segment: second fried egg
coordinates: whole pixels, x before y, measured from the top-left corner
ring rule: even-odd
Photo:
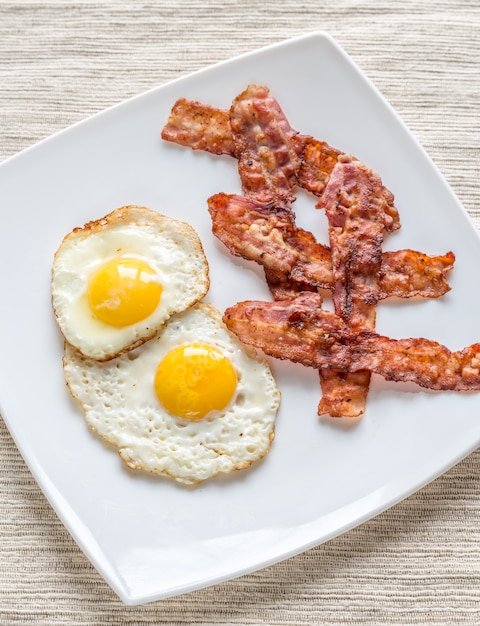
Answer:
[[[274,424],[280,401],[280,394],[267,363],[227,330],[218,311],[209,305],[201,303],[171,318],[162,331],[147,343],[110,361],[101,362],[85,358],[67,344],[64,359],[65,378],[71,393],[82,405],[88,425],[101,437],[117,448],[122,459],[130,468],[168,476],[183,484],[194,484],[220,474],[246,468],[267,454],[274,436]]]

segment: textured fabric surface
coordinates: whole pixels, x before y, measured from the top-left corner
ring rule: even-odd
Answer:
[[[218,61],[313,30],[327,30],[380,89],[432,157],[475,222],[480,228],[480,69],[480,3],[476,0],[349,0],[329,4],[315,0],[242,0],[157,0],[133,2],[118,0],[0,0],[0,159],[7,158],[48,135],[128,97]],[[58,519],[29,472],[5,426],[0,419],[0,624],[296,624],[480,624],[480,451],[475,452],[430,485],[362,526],[303,554],[242,578],[183,596],[138,607],[125,607],[89,563]],[[9,218],[2,212],[2,225]]]

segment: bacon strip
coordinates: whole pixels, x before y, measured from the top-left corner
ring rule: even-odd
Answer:
[[[325,208],[322,198],[331,176],[338,167],[338,163],[347,160],[362,163],[351,155],[347,155],[334,149],[325,142],[319,141],[312,138],[306,138],[304,145],[304,155],[299,174],[299,184],[321,198],[316,208]],[[372,179],[365,182],[376,188],[375,195],[377,202],[381,203],[384,217],[384,229],[389,232],[396,230],[401,226],[398,212],[394,204],[394,196],[382,183],[377,174],[366,168],[364,177]]]
[[[403,298],[411,296],[419,296],[427,298],[437,298],[448,292],[451,288],[446,281],[446,275],[453,267],[455,260],[455,255],[451,250],[443,255],[430,256],[418,251],[408,250],[386,251],[382,252],[382,261],[379,275],[380,299],[384,299],[389,295]]]
[[[327,142],[317,140],[311,137],[306,137],[304,143],[304,149],[302,163],[298,174],[299,184],[305,189],[317,196],[321,196],[340,155],[344,153],[329,145]]]
[[[369,370],[389,380],[400,382],[412,382],[422,387],[434,390],[480,391],[480,344],[476,343],[460,351],[454,352],[439,343],[422,338],[396,340],[366,330],[355,333],[336,315],[321,308],[321,296],[313,293],[303,293],[294,300],[269,302],[253,301],[238,303],[225,311],[224,322],[243,342],[257,347],[272,357],[288,360],[318,369],[331,367],[345,372]]]
[[[333,290],[333,297],[336,313],[355,331],[365,327],[372,329],[375,323],[375,310],[380,296],[376,278],[381,268],[382,250],[384,231],[391,227],[392,221],[386,210],[386,203],[382,190],[380,178],[372,173],[365,165],[349,156],[341,155],[333,171],[328,184],[317,206],[325,209],[328,220],[334,285]]]
[[[201,103],[181,98],[174,104],[168,120],[161,133],[162,139],[196,150],[203,150],[213,154],[234,156],[235,150],[230,124],[229,113]]]
[[[208,198],[208,207],[212,220],[212,232],[223,242],[234,255],[253,260],[269,269],[288,274],[291,280],[310,283],[317,287],[332,286],[331,255],[329,249],[316,241],[312,234],[296,227],[292,211],[285,208],[279,208],[273,203],[261,204],[245,197],[220,193]]]
[[[379,300],[378,275],[381,265],[383,236],[387,221],[384,209],[386,203],[381,193],[381,181],[362,164],[347,155],[339,155],[317,207],[325,209],[329,224],[329,235],[332,258],[333,286],[333,300],[336,314],[354,331],[375,329],[376,306]],[[364,413],[371,376],[369,370],[341,375],[330,368],[319,372],[322,395],[318,408],[318,415],[329,414],[334,417],[356,417]]]
[[[294,190],[297,184],[297,177],[303,152],[303,141],[297,132],[293,130],[278,103],[270,94],[266,87],[251,85],[233,101],[230,111],[230,123],[235,149],[234,153],[238,161],[238,167],[244,194],[248,197],[253,197],[260,202],[274,201],[278,206],[287,206],[295,200]]]
[[[212,231],[233,255],[254,261],[263,266],[268,276],[268,283],[275,299],[284,299],[287,293],[296,295],[301,291],[333,288],[332,261],[330,248],[317,242],[313,234],[296,226],[293,211],[284,208],[279,210],[273,203],[262,204],[242,196],[220,193],[208,198],[208,207],[212,220]],[[390,297],[404,298],[418,296],[434,298],[442,296],[450,290],[446,277],[453,265],[455,258],[452,252],[439,256],[430,256],[411,250],[401,250],[393,252],[383,252],[378,277],[379,299]]]

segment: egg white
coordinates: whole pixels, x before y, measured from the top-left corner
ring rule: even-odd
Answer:
[[[267,362],[243,345],[224,326],[219,312],[209,305],[201,303],[171,318],[162,331],[154,338],[132,351],[106,362],[101,362],[86,358],[67,344],[63,362],[67,385],[74,398],[83,406],[87,423],[98,435],[117,448],[121,457],[128,467],[170,477],[183,484],[195,484],[220,474],[246,468],[267,454],[274,437],[275,418],[280,404],[280,394]],[[155,393],[153,381],[158,364],[173,349],[181,344],[203,343],[216,347],[228,357],[237,373],[238,383],[234,396],[228,406],[198,421],[191,421],[171,415],[160,403]]]
[[[202,298],[209,289],[208,264],[198,235],[190,225],[165,216],[144,207],[128,206],[116,210],[105,217],[73,230],[63,241],[55,255],[52,271],[51,287],[53,308],[57,322],[66,340],[86,356],[100,360],[107,360],[133,348],[153,336],[169,317],[175,313],[184,310]],[[114,327],[96,318],[90,309],[87,298],[87,287],[89,276],[107,261],[116,257],[138,258],[146,261],[156,273],[156,278],[163,287],[159,304],[153,313],[144,320],[126,327]]]

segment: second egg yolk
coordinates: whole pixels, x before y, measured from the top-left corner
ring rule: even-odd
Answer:
[[[117,327],[125,327],[141,321],[151,315],[160,302],[162,287],[158,280],[155,272],[150,265],[141,259],[120,257],[108,261],[89,277],[87,290],[88,304],[95,317],[107,324]]]
[[[170,413],[183,418],[193,420],[200,420],[212,411],[223,409],[231,400],[235,391],[237,383],[236,373],[229,359],[219,350],[211,346],[203,344],[188,344],[174,349],[166,355],[157,368],[154,383],[157,396],[161,403]]]

